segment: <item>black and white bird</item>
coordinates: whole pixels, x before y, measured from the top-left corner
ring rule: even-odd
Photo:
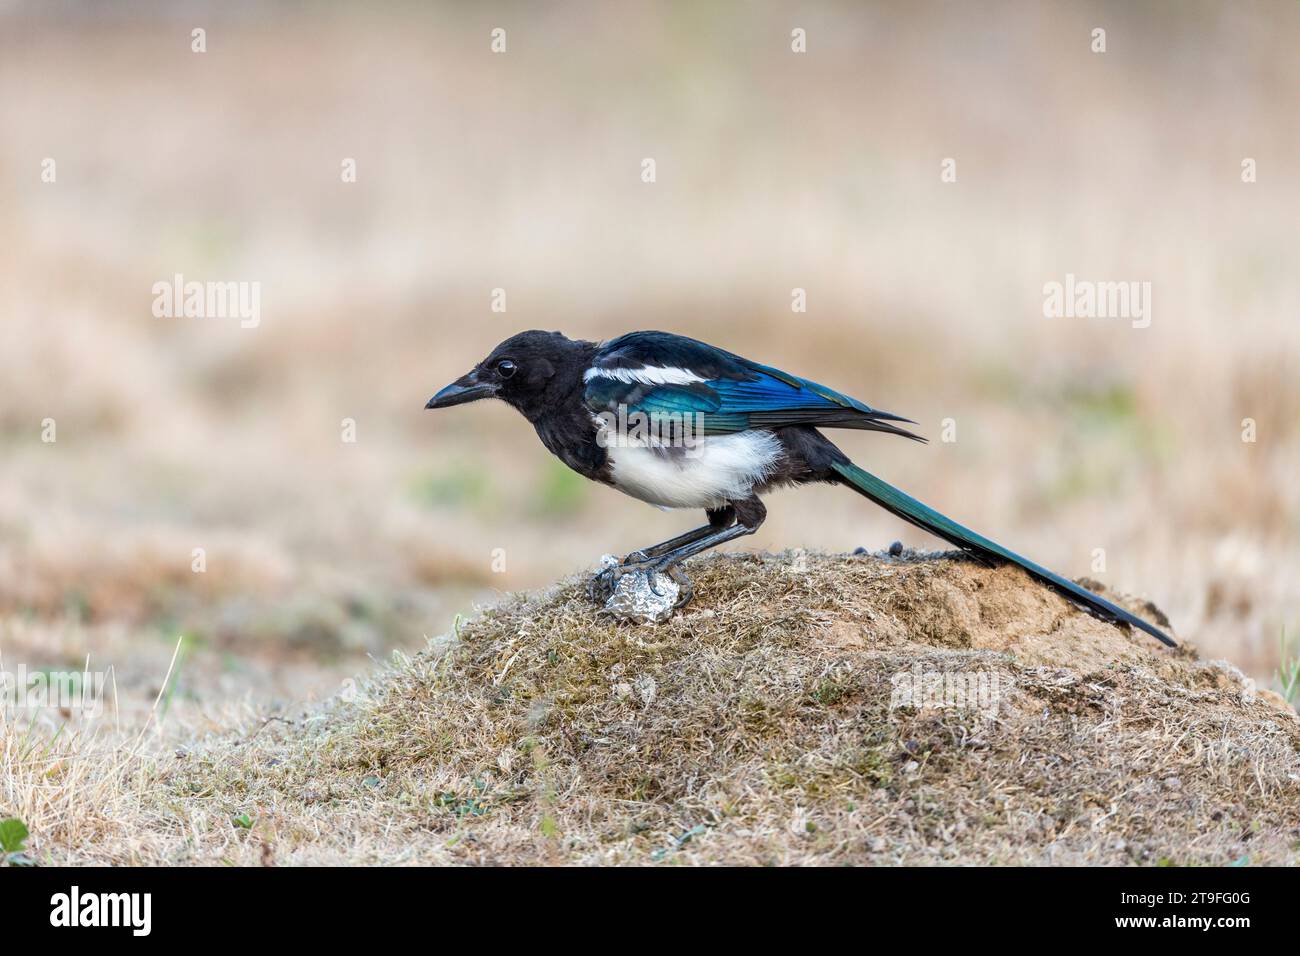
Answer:
[[[686,558],[758,530],[767,513],[760,496],[779,486],[826,482],[849,487],[897,516],[985,560],[996,563],[1012,562],[1098,617],[1117,624],[1137,627],[1172,647],[1176,643],[1156,627],[1102,597],[968,529],[853,464],[819,429],[842,428],[874,431],[925,441],[895,423],[915,424],[910,420],[873,408],[822,385],[683,336],[655,331],[632,332],[603,343],[569,339],[559,332],[527,331],[505,340],[468,373],[430,398],[425,408],[444,408],[494,396],[516,408],[534,427],[543,444],[564,463],[583,476],[662,508],[704,508],[709,523],[670,540],[638,551],[596,579],[607,593],[616,577],[632,571],[669,574],[682,586],[679,604],[690,600],[691,588],[677,566]]]

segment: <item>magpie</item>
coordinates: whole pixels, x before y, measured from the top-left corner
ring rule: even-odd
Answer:
[[[869,406],[825,386],[687,337],[658,331],[635,331],[602,343],[570,339],[560,333],[533,330],[508,337],[468,373],[432,396],[425,408],[440,409],[495,396],[515,408],[532,424],[544,446],[575,472],[658,507],[705,509],[707,525],[633,553],[592,580],[591,596],[608,595],[620,575],[636,571],[668,575],[680,585],[678,606],[690,601],[693,590],[678,566],[687,558],[756,531],[767,515],[760,496],[778,487],[823,482],[846,486],[902,519],[991,564],[1013,563],[1094,615],[1122,627],[1136,626],[1171,647],[1177,644],[1158,628],[1111,602],[967,528],[855,465],[820,429],[841,428],[880,432],[926,441],[900,426],[916,422]]]

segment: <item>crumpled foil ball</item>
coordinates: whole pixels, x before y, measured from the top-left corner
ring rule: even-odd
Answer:
[[[657,595],[650,585],[650,574],[639,570],[622,575],[612,593],[603,606],[603,611],[623,620],[645,624],[659,624],[671,617],[680,594],[680,587],[670,576],[655,573],[655,587],[660,591]],[[601,560],[602,569],[618,565],[619,559],[611,555],[604,555]]]

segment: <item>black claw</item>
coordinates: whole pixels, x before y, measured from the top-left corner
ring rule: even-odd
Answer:
[[[603,604],[608,600],[617,584],[619,567],[605,568],[596,573],[588,582],[587,587],[588,598],[595,603]]]
[[[647,573],[649,586],[656,595],[663,596],[655,585],[653,570],[648,559],[637,561],[632,559],[641,552],[634,552],[617,565],[605,568],[598,572],[589,580],[587,588],[589,599],[598,604],[604,604],[614,592],[620,579],[626,574],[642,571]]]
[[[693,586],[690,580],[678,565],[673,565],[668,570],[669,574],[679,587],[679,596],[674,605],[674,609],[681,609],[693,599]]]

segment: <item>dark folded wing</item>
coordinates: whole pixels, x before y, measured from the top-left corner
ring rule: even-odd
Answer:
[[[617,416],[638,413],[657,423],[689,419],[685,425],[703,434],[723,434],[758,428],[774,428],[801,424],[880,431],[925,440],[889,423],[910,421],[873,408],[819,384],[748,360],[690,339],[663,333],[641,332],[622,337],[604,347],[587,375],[585,400],[593,412]]]

